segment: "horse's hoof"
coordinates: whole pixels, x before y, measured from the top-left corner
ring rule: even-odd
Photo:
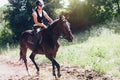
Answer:
[[[61,76],[61,74],[58,74],[59,79]]]
[[[27,75],[30,76],[31,76],[29,72],[30,71],[27,71]]]
[[[29,73],[28,76],[31,76]]]
[[[36,74],[39,75],[39,71],[37,71]]]
[[[56,77],[56,80],[60,80],[60,78]]]

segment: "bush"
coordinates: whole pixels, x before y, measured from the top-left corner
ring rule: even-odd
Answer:
[[[13,38],[13,34],[9,28],[5,27],[5,22],[2,23],[4,24],[3,26],[1,22],[0,31],[0,46],[6,46],[7,43],[12,44],[14,42]]]

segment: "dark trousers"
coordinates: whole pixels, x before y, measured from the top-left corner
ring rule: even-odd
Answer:
[[[34,47],[36,48],[38,44],[41,44],[42,38],[41,32],[37,30],[41,28],[39,27],[35,26],[34,29]]]

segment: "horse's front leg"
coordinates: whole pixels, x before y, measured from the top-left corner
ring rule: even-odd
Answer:
[[[53,76],[57,77],[56,76],[55,69],[55,66],[53,62],[52,61],[53,72]]]
[[[57,68],[58,73],[57,74],[58,78],[62,77],[61,76],[60,71],[60,66],[58,62],[53,58],[53,61],[52,61]]]
[[[34,59],[36,54],[34,53],[36,52],[32,52],[30,56],[30,58],[34,64],[37,70],[37,74],[39,74],[39,68]]]
[[[61,75],[60,72],[60,66],[58,62],[52,57],[46,57],[52,62],[53,70],[53,74],[55,77],[56,78],[57,78],[55,72],[55,65],[57,68],[58,73],[57,74],[57,75],[59,79]]]

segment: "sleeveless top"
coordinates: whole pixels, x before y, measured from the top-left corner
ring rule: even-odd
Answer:
[[[43,9],[41,14],[39,13],[38,13],[37,9],[32,13],[35,15],[36,15],[38,22],[43,23],[44,18],[45,19],[44,15],[47,14]]]
[[[37,10],[35,10],[37,14],[37,18],[38,22],[43,23],[44,15],[43,10],[42,12],[42,16],[40,16]]]

